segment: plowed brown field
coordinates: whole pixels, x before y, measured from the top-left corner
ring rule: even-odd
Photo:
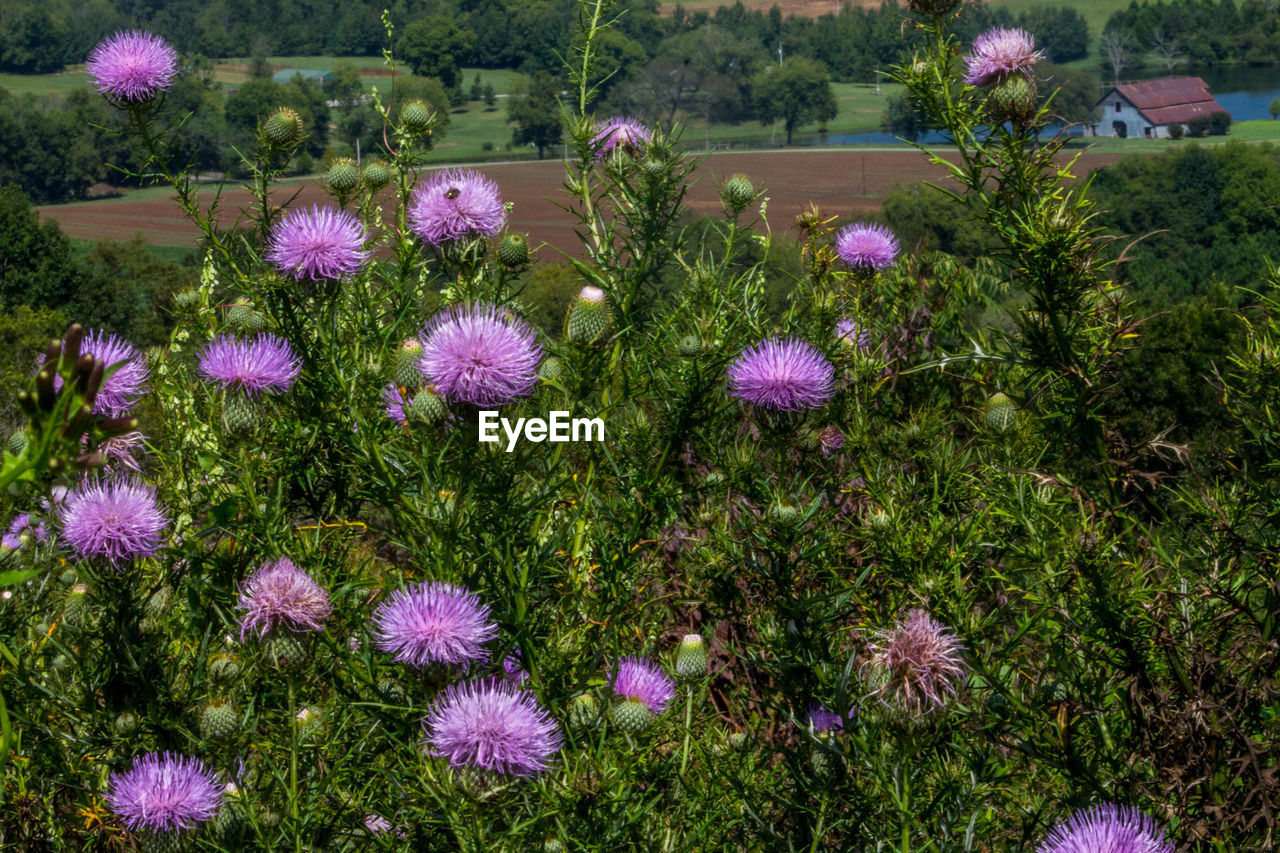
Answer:
[[[689,205],[695,213],[717,215],[721,209],[715,186],[728,175],[742,171],[767,188],[769,223],[777,230],[789,229],[796,214],[811,201],[829,214],[844,216],[878,210],[885,195],[896,185],[924,180],[939,182],[946,180],[945,172],[916,151],[804,151],[788,150],[717,154],[706,159],[689,194]],[[125,241],[140,231],[150,245],[195,246],[198,230],[181,216],[175,203],[167,197],[132,200],[127,197],[41,207],[40,215],[57,220],[65,233],[75,238]],[[533,245],[545,242],[566,252],[578,248],[571,218],[554,203],[567,197],[561,185],[565,171],[559,160],[475,166],[498,183],[505,200],[513,202],[512,228],[529,233]],[[233,218],[232,210],[252,201],[247,188],[232,188],[224,199],[223,223]],[[326,202],[328,196],[316,182],[303,184],[295,206]],[[1114,154],[1085,154],[1077,171],[1080,177],[1119,158]],[[554,252],[543,252],[544,260],[554,256]],[[299,185],[284,188],[291,194]]]

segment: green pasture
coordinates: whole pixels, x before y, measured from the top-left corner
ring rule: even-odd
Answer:
[[[1213,136],[1194,139],[1185,137],[1181,140],[1163,139],[1118,139],[1107,137],[1072,140],[1066,147],[1072,149],[1087,148],[1106,153],[1160,153],[1193,144],[1206,145],[1219,145],[1237,139],[1247,142],[1280,142],[1280,121],[1265,119],[1240,122],[1232,125],[1229,134],[1222,136]]]

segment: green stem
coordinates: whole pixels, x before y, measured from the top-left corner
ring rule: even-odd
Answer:
[[[693,687],[691,685],[686,688],[687,695],[684,726],[685,729],[680,769],[680,777],[683,778],[687,769],[691,738],[691,725],[693,701]]]
[[[289,792],[289,806],[293,827],[295,853],[302,853],[301,834],[299,824],[298,783],[298,763],[299,729],[295,697],[295,679],[291,672],[287,677],[290,738],[290,769]]]

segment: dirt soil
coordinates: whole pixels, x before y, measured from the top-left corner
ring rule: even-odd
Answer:
[[[830,215],[846,217],[878,210],[885,195],[896,185],[925,180],[937,182],[948,180],[942,167],[929,164],[923,155],[914,151],[808,151],[788,150],[717,154],[706,159],[688,196],[688,205],[695,214],[719,215],[721,208],[716,188],[720,180],[741,171],[766,188],[769,221],[775,231],[791,229],[795,216],[811,202]],[[199,230],[182,217],[171,198],[132,200],[128,197],[40,207],[41,216],[56,220],[68,236],[93,240],[127,241],[140,231],[152,245],[195,247]],[[511,228],[528,233],[534,247],[543,243],[565,252],[581,251],[571,218],[554,203],[567,197],[562,185],[565,170],[559,160],[475,166],[498,183],[505,199],[514,203]],[[227,189],[220,221],[229,225],[236,210],[252,202],[247,186]],[[302,186],[294,206],[326,203],[331,199],[316,181],[282,188],[290,193]],[[1086,154],[1077,169],[1079,178],[1119,158],[1116,154]],[[551,261],[558,253],[545,248],[539,257]]]

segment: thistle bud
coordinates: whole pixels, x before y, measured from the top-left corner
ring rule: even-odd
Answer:
[[[254,309],[251,303],[246,300],[239,300],[230,307],[227,314],[227,324],[239,330],[250,331],[260,331],[265,325],[265,316]]]
[[[590,727],[595,725],[599,717],[599,704],[595,696],[589,693],[581,693],[572,697],[569,703],[568,716],[569,724],[573,727],[579,729]]]
[[[706,675],[708,663],[708,653],[702,637],[697,634],[687,634],[682,639],[677,654],[675,670],[680,677],[691,679]]]
[[[416,388],[422,383],[422,376],[418,369],[418,363],[422,353],[422,343],[416,338],[410,338],[405,340],[397,353],[394,368],[393,380],[398,387],[411,389]]]
[[[387,165],[381,161],[376,159],[368,162],[365,166],[363,172],[363,179],[367,187],[371,190],[379,190],[390,182],[392,175],[391,171]]]
[[[68,593],[63,610],[63,619],[69,624],[76,625],[82,623],[87,610],[86,603],[87,586],[83,584],[74,584]]]
[[[334,160],[329,169],[327,176],[327,182],[334,191],[342,195],[352,192],[359,186],[360,172],[355,162],[350,158],[343,157]]]
[[[585,286],[570,307],[567,319],[567,339],[573,343],[586,344],[600,342],[609,331],[612,325],[612,315],[603,290],[593,286]]]
[[[616,702],[611,709],[611,720],[615,726],[630,734],[637,734],[648,728],[655,718],[653,711],[643,702],[632,699]]]
[[[422,100],[415,99],[407,102],[402,106],[400,113],[400,123],[407,130],[415,135],[424,133],[428,131],[434,119],[434,113],[430,106]]]
[[[270,666],[281,671],[296,669],[306,662],[308,656],[305,644],[301,638],[296,635],[287,633],[274,633],[268,636],[264,643],[264,649],[267,661]]]
[[[179,292],[174,296],[175,306],[184,311],[193,309],[199,305],[199,291],[194,289],[186,289]]]
[[[702,353],[703,349],[703,344],[701,339],[697,335],[689,334],[681,337],[678,342],[677,347],[680,355],[687,358],[692,358]]]
[[[509,233],[502,238],[497,247],[496,254],[500,263],[507,268],[514,269],[524,266],[529,261],[529,249],[527,239],[524,234],[514,233]]]
[[[132,711],[123,711],[114,719],[113,728],[116,734],[120,736],[126,736],[131,734],[136,731],[139,725],[138,717]]]
[[[563,364],[561,360],[555,356],[551,356],[544,360],[538,371],[539,377],[545,382],[554,382],[563,374]]]
[[[919,15],[933,17],[941,17],[951,12],[960,5],[961,0],[908,0],[907,4],[910,11]]]
[[[401,684],[394,680],[388,678],[384,678],[377,683],[377,690],[382,699],[388,704],[399,706],[404,706],[408,704],[409,700],[408,694],[406,690]]]
[[[214,699],[209,702],[201,712],[199,720],[199,729],[202,737],[208,740],[224,740],[234,735],[239,728],[239,718],[230,702],[224,699]]]
[[[18,430],[11,434],[8,440],[7,445],[9,451],[12,455],[20,457],[25,453],[29,443],[25,430]]]
[[[775,502],[769,507],[768,514],[769,520],[780,526],[789,526],[795,523],[800,518],[801,512],[800,508],[789,502],[779,500]]]
[[[1014,426],[1017,412],[1017,407],[1008,396],[1001,392],[997,392],[986,401],[984,408],[984,415],[987,426],[995,432],[1006,432]]]
[[[208,674],[211,680],[220,684],[227,684],[236,680],[241,671],[240,664],[232,656],[225,654],[218,654],[211,658],[208,669]]]
[[[430,425],[438,423],[446,417],[447,411],[444,401],[436,392],[429,388],[425,388],[417,393],[405,409],[405,413],[408,419],[415,422]]]
[[[262,421],[262,414],[259,402],[242,393],[229,391],[224,395],[223,416],[224,425],[228,432],[235,434],[241,434],[250,432],[256,429]]]
[[[834,777],[836,769],[840,763],[840,755],[831,732],[818,735],[818,742],[811,744],[810,766],[815,776],[821,780],[829,780]]]
[[[987,97],[986,106],[991,119],[997,123],[1010,122],[1021,123],[1033,116],[1037,107],[1037,94],[1034,82],[1023,74],[1012,74],[994,86]]]
[[[144,831],[139,833],[140,845],[138,849],[143,853],[190,853],[191,839],[188,834],[182,831],[167,832],[155,831]]]
[[[728,178],[721,187],[720,196],[724,205],[736,215],[756,198],[756,189],[750,177],[744,174],[738,173]]]
[[[269,117],[264,126],[264,133],[269,142],[277,148],[283,148],[298,142],[302,137],[304,130],[302,118],[293,108],[283,107]]]

